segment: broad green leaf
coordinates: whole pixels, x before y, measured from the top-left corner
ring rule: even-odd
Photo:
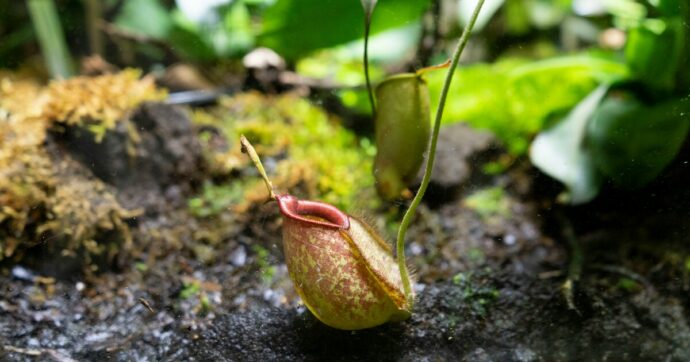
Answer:
[[[645,6],[636,0],[607,0],[602,3],[609,13],[614,16],[614,25],[619,28],[625,29],[638,25],[647,15],[647,10]]]
[[[562,114],[569,111],[601,83],[607,83],[626,78],[628,74],[627,68],[624,64],[598,56],[586,54],[581,54],[529,62],[523,59],[506,59],[490,65],[480,64],[460,68],[456,73],[457,81],[452,85],[443,120],[444,124],[462,121],[466,121],[474,127],[489,129],[505,143],[511,153],[518,154],[526,153],[530,138],[544,127],[547,121],[556,114]],[[433,104],[437,103],[443,80],[442,73],[430,73],[427,77]]]
[[[595,113],[589,126],[587,139],[595,158],[596,165],[603,174],[611,179],[620,187],[632,189],[643,186],[655,178],[675,157],[686,137],[690,123],[690,98],[667,101],[653,106],[648,106],[636,100],[608,97]]]
[[[678,15],[681,11],[682,2],[687,0],[648,0],[650,4],[654,6],[665,16],[673,16]]]
[[[410,182],[414,180],[424,159],[424,154],[427,150],[430,134],[430,123],[429,92],[425,81],[417,74],[413,73],[397,74],[388,78],[379,84],[376,89],[377,112],[375,120],[377,152],[374,167],[374,172],[378,192],[384,199],[393,199],[400,196]]]
[[[225,56],[231,56],[246,53],[252,46],[254,42],[254,35],[252,29],[251,16],[248,9],[243,3],[238,1],[229,7],[225,15],[224,23],[224,27],[217,30],[224,35],[227,40],[215,48],[218,55]]]
[[[275,4],[268,8],[264,14],[263,31],[259,39],[260,45],[271,48],[287,58],[294,59],[304,55],[314,50],[345,43],[363,37],[362,27],[364,16],[361,4],[351,0],[278,0]],[[390,28],[399,27],[417,21],[429,5],[429,0],[379,0],[373,15],[370,32],[374,34]]]
[[[540,133],[535,139],[531,146],[530,153],[530,158],[533,164],[543,172],[565,184],[568,190],[568,201],[573,204],[579,204],[587,202],[594,198],[598,193],[601,181],[594,164],[593,156],[585,146],[586,127],[593,114],[608,90],[608,85],[601,85],[577,105],[564,120],[553,127]]]
[[[168,12],[159,0],[125,0],[122,9],[116,18],[115,23],[120,26],[131,31],[159,39],[165,39],[172,27],[172,21]]]
[[[648,19],[639,26],[631,30],[628,39],[625,50],[626,59],[635,76],[641,81],[656,90],[668,92],[674,88],[674,78],[679,65],[683,44],[683,26],[679,18],[674,19]]]
[[[215,50],[200,30],[199,26],[187,18],[178,10],[173,13],[174,24],[169,35],[169,39],[174,51],[183,57],[199,61],[208,61],[216,58]]]

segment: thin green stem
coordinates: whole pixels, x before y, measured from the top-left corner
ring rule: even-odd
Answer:
[[[89,44],[89,50],[92,55],[97,55],[102,56],[104,51],[103,38],[101,32],[98,28],[98,23],[101,19],[102,15],[102,0],[83,0],[84,4],[86,19],[86,27]]]
[[[396,246],[398,258],[398,265],[405,294],[409,308],[412,308],[414,301],[411,284],[405,258],[404,243],[406,233],[413,216],[424,195],[429,184],[435,159],[435,155],[440,125],[446,100],[454,73],[459,61],[461,55],[467,43],[481,8],[485,0],[479,0],[470,20],[463,32],[459,40],[453,55],[452,60],[445,79],[435,117],[431,139],[429,147],[428,158],[422,182],[420,187],[403,218],[398,231]]]
[[[53,0],[28,0],[28,8],[45,63],[52,77],[64,79],[68,78],[74,74],[72,62],[59,19],[59,14]]]
[[[373,92],[371,84],[369,72],[368,49],[368,45],[370,29],[371,17],[371,13],[367,13],[365,17],[364,40],[364,51],[363,56],[364,70],[366,83],[368,94],[369,101],[371,106],[372,114],[372,118],[376,118],[376,109]]]

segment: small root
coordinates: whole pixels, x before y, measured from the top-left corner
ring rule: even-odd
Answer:
[[[561,291],[569,310],[573,310],[579,314],[581,314],[574,302],[574,296],[575,290],[582,274],[584,259],[582,247],[578,241],[570,221],[560,212],[556,212],[556,216],[558,221],[561,226],[562,233],[568,244],[570,256],[566,280],[564,282],[561,286]]]

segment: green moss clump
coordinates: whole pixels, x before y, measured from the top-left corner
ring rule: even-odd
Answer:
[[[289,192],[303,198],[323,201],[345,210],[356,208],[375,208],[378,202],[373,190],[371,146],[366,141],[360,142],[354,134],[341,126],[338,120],[295,94],[287,94],[275,97],[266,96],[255,93],[246,93],[222,100],[220,110],[224,115],[223,119],[198,111],[193,118],[197,125],[205,129],[215,129],[217,134],[202,136],[211,169],[227,175],[238,170],[253,174],[253,169],[245,155],[240,154],[239,136],[243,134],[251,140],[266,163],[274,183],[279,192]],[[190,207],[202,214],[211,214],[222,211],[223,207],[204,208],[205,205],[212,205],[209,195],[225,195],[226,206],[232,205],[236,211],[245,211],[252,204],[264,202],[267,197],[265,188],[261,182],[248,181],[245,177],[235,179],[220,186],[206,186],[198,198],[190,200]],[[218,143],[215,136],[223,137],[226,146],[219,149],[213,145]],[[238,195],[236,190],[244,190],[243,194]],[[215,187],[222,187],[226,191],[220,191]]]
[[[464,200],[463,205],[475,211],[485,220],[495,217],[499,217],[506,218],[510,216],[511,212],[510,208],[511,204],[509,197],[501,187],[492,187],[476,191],[470,195]]]
[[[114,129],[117,123],[140,104],[145,101],[163,100],[167,96],[166,92],[156,87],[152,76],[141,77],[141,71],[134,69],[127,69],[119,73],[102,75],[97,77],[74,77],[67,80],[51,82],[45,90],[46,100],[44,104],[42,117],[46,119],[72,126],[77,126],[85,128],[94,134],[97,141],[101,140],[107,131]]]
[[[495,286],[488,284],[485,277],[491,273],[490,269],[486,268],[475,272],[471,272],[459,273],[452,278],[452,282],[461,290],[460,299],[458,302],[469,306],[475,314],[482,316],[486,316],[490,304],[494,302],[500,295],[500,291]]]
[[[63,255],[84,257],[84,265],[92,264],[92,256],[105,256],[110,260],[117,255],[132,248],[132,241],[129,229],[124,220],[137,215],[137,211],[128,211],[121,207],[108,187],[89,173],[74,161],[68,160],[53,160],[43,149],[18,147],[13,149],[18,154],[0,152],[0,218],[0,259],[14,257],[18,259],[28,247],[45,241],[47,249]]]
[[[94,256],[105,257],[111,261],[115,256],[127,254],[133,246],[129,228],[124,221],[139,213],[124,209],[115,198],[114,190],[99,180],[87,169],[75,161],[49,149],[46,137],[47,129],[57,121],[79,120],[103,116],[103,120],[113,120],[120,114],[112,109],[126,110],[131,104],[113,99],[79,98],[85,95],[69,92],[70,87],[83,88],[95,87],[104,92],[93,95],[97,97],[124,91],[118,84],[138,84],[134,73],[122,74],[122,82],[115,82],[111,90],[106,79],[117,80],[116,76],[91,83],[88,78],[60,82],[41,88],[37,83],[15,80],[10,77],[0,77],[0,260],[12,258],[18,261],[28,248],[39,243],[44,243],[44,247],[57,255],[76,256],[84,259],[82,264],[90,265]],[[140,83],[143,99],[150,86]],[[112,108],[100,108],[96,105],[114,102]]]
[[[244,191],[246,184],[240,180],[232,183],[228,186],[224,185],[217,185],[207,180],[204,184],[199,195],[188,200],[188,206],[191,213],[197,217],[206,217],[218,215],[232,205],[241,202],[244,195]]]

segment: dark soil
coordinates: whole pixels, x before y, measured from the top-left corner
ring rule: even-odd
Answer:
[[[438,169],[464,159],[465,177],[439,179],[410,230],[408,252],[417,272],[418,301],[411,320],[361,331],[338,331],[321,324],[299,302],[289,280],[280,248],[280,222],[275,205],[267,204],[223,230],[223,242],[195,245],[190,235],[204,230],[204,225],[179,207],[179,202],[193,189],[203,168],[192,153],[176,152],[194,146],[185,134],[193,129],[179,124],[155,137],[150,135],[160,130],[135,116],[134,121],[153,146],[139,151],[165,150],[138,164],[115,162],[116,170],[91,170],[119,190],[121,199],[146,209],[146,214],[131,222],[136,243],[150,243],[152,231],[183,230],[157,235],[170,242],[149,247],[115,270],[52,277],[36,267],[50,261],[37,253],[20,265],[0,265],[0,360],[199,360],[469,360],[473,361],[604,360],[690,360],[690,241],[688,235],[690,164],[680,157],[658,181],[637,193],[609,190],[606,196],[586,206],[568,208],[552,204],[558,186],[540,176],[525,160],[515,161],[504,175],[483,176],[477,164],[501,156],[490,138],[455,157],[439,157]],[[465,201],[470,194],[488,188],[504,190],[498,210],[484,215]],[[582,272],[570,307],[562,291],[574,245],[583,252]],[[453,143],[473,135],[466,127],[457,138],[447,137],[440,143],[440,153],[468,149]],[[69,151],[86,165],[93,152],[80,148]],[[150,106],[141,111],[176,118],[175,112]],[[112,158],[124,157],[122,149],[105,142],[102,147],[114,150]],[[136,193],[137,179],[152,181]],[[145,201],[162,197],[171,206]],[[126,175],[128,182],[109,176]],[[222,215],[213,225],[225,223]]]

